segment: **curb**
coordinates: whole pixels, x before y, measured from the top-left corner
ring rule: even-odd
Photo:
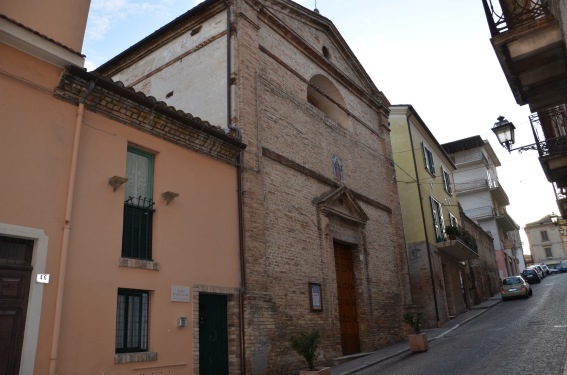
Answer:
[[[428,338],[428,342],[430,342],[443,337],[453,331],[481,315],[485,313],[493,307],[502,301],[498,299],[498,301],[489,306],[485,308],[472,310],[470,311],[478,311],[478,313],[464,320],[461,323],[457,324],[446,331],[432,338]],[[352,369],[345,372],[341,373],[341,375],[349,375],[365,369],[382,362],[400,355],[405,353],[410,352],[409,348],[406,348],[399,351],[383,357],[377,359],[371,363],[364,364]]]

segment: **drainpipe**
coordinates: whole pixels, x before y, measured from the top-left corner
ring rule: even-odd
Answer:
[[[59,275],[57,285],[57,293],[56,298],[55,313],[51,351],[50,375],[55,375],[56,372],[61,323],[63,297],[66,273],[66,265],[68,252],[70,231],[71,227],[71,216],[73,204],[74,189],[76,177],[80,136],[84,114],[84,103],[87,97],[95,87],[95,82],[91,81],[85,93],[79,100],[72,154],[71,167],[68,184],[66,206],[62,245],[59,268]]]
[[[427,228],[426,224],[423,204],[423,200],[417,166],[415,151],[411,129],[410,121],[409,120],[413,113],[407,115],[408,130],[413,159],[415,174],[416,172],[416,179],[421,212],[423,226],[428,256],[428,261],[431,280],[433,294],[434,300],[437,324],[438,328],[440,324],[438,304],[436,293],[435,283],[433,269],[432,270],[431,252]]]
[[[243,152],[241,151],[237,159],[237,193],[239,237],[240,288],[239,293],[239,317],[240,339],[240,351],[241,373],[246,375],[245,339],[244,308],[244,297],[246,288],[245,271],[244,244],[244,236],[243,201],[242,178]],[[226,53],[227,57],[226,60],[227,68],[226,72],[227,96],[227,105],[226,109],[227,113],[227,126],[230,131],[235,131],[237,139],[241,139],[241,131],[236,127],[232,126],[232,106],[231,83],[231,71],[232,67],[231,42],[232,35],[231,20],[231,0],[225,0],[227,17],[226,22],[227,48]]]

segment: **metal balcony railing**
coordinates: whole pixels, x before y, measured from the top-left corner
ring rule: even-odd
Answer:
[[[487,168],[489,165],[488,158],[487,160],[486,156],[480,151],[472,153],[471,153],[464,155],[459,155],[459,158],[456,158],[454,161],[457,167],[471,163],[482,161]]]
[[[124,206],[123,232],[122,251],[122,257],[147,260],[152,260],[152,225],[154,209],[153,208],[154,203],[151,199],[131,197],[125,201]]]
[[[488,189],[489,187],[488,180],[485,178],[480,178],[482,179],[477,179],[465,182],[457,183],[455,183],[455,189],[457,193],[461,193],[469,191],[477,190],[482,189]]]
[[[467,210],[464,211],[465,215],[472,219],[483,219],[492,218],[496,217],[496,213],[495,209],[491,206],[483,206],[485,207],[481,207]]]
[[[524,26],[551,15],[549,0],[501,0],[497,1],[489,0],[483,0],[483,4],[492,37],[493,36]]]

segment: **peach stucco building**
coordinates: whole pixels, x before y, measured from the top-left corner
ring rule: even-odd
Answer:
[[[0,328],[0,374],[141,374],[150,369],[164,373],[186,374],[199,372],[199,361],[211,360],[208,356],[221,350],[229,368],[239,357],[239,304],[240,282],[239,180],[238,159],[245,144],[221,129],[107,79],[83,71],[81,50],[89,1],[58,0],[48,1],[0,2],[0,159]],[[57,17],[63,11],[68,17]]]

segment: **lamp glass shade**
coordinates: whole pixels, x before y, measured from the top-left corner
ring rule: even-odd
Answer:
[[[492,130],[497,137],[500,144],[507,147],[515,142],[515,127],[512,122],[507,121],[504,117],[500,116],[498,119],[499,121],[494,124]]]
[[[550,215],[550,219],[552,223],[557,225],[558,223],[558,216],[553,213]]]

